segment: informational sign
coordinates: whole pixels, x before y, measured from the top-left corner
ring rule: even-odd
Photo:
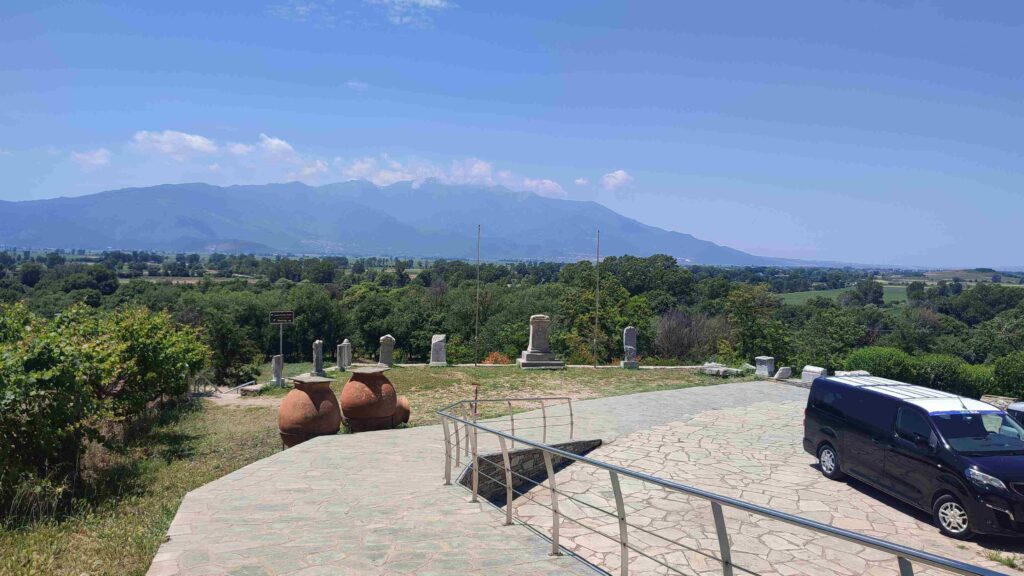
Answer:
[[[295,319],[295,315],[294,311],[272,311],[270,314],[270,324],[274,325],[289,324],[293,323]]]

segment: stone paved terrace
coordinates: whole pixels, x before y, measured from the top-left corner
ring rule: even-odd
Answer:
[[[187,495],[150,569],[149,575],[480,574],[595,574],[594,570],[571,556],[548,557],[550,543],[522,525],[503,526],[504,514],[486,503],[470,504],[468,492],[457,486],[443,486],[443,441],[440,426],[319,438],[250,465]],[[827,482],[812,465],[813,459],[800,451],[800,423],[807,390],[775,383],[752,382],[623,396],[575,402],[576,438],[603,438],[607,444],[591,456],[723,493],[998,569],[999,565],[985,558],[987,544],[959,543],[941,537],[923,516],[860,485]],[[789,534],[786,529],[726,511],[737,560],[770,574],[895,574],[895,562],[837,541]],[[660,494],[638,483],[623,481],[631,522],[716,552],[708,510],[676,495]],[[563,544],[588,560],[617,573],[617,545],[600,536],[563,523]],[[610,493],[606,475],[574,465],[559,473],[560,487],[596,505],[607,506]],[[550,528],[550,512],[524,497],[516,501],[516,514],[543,533]],[[720,569],[691,554],[652,548],[702,574],[720,573]],[[606,532],[611,528],[606,518],[587,519],[588,509],[570,505],[563,510]],[[667,573],[644,559],[631,558],[632,574]],[[545,502],[544,490],[536,489],[529,496]],[[768,571],[767,559],[778,571]]]

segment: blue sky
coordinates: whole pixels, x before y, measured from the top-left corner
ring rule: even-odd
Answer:
[[[452,182],[495,184],[571,199],[594,200],[641,221],[763,255],[859,262],[949,266],[1024,266],[1019,237],[1024,219],[1024,2],[471,2],[467,0],[352,0],[139,3],[25,2],[7,0],[0,13],[0,200],[20,200],[84,194],[121,187],[197,181],[225,184],[300,180],[315,184],[363,177],[380,183],[433,177]]]

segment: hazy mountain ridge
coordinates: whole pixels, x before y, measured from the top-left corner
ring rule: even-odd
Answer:
[[[363,180],[314,187],[296,182],[277,184],[220,187],[199,183],[123,189],[70,198],[0,203],[0,244],[46,248],[139,249],[178,251],[229,251],[267,253],[277,252],[463,258],[475,256],[476,224],[483,225],[482,251],[488,259],[575,260],[593,255],[595,230],[601,229],[603,255],[667,253],[690,263],[734,265],[781,264],[784,260],[756,256],[676,232],[667,231],[630,219],[595,202],[554,199],[497,187],[448,185],[428,180],[417,187],[405,182],[381,188]]]

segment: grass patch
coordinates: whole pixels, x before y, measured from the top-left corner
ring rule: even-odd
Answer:
[[[989,551],[985,553],[985,557],[990,560],[998,563],[1010,568],[1020,570],[1024,565],[1020,560],[1018,556],[1010,554],[1004,554],[994,551]]]
[[[125,448],[108,456],[110,461],[97,480],[99,489],[75,502],[74,511],[65,518],[39,522],[16,529],[0,530],[0,575],[141,575],[145,573],[169,526],[183,497],[187,492],[279,450],[280,442],[276,428],[276,410],[268,407],[220,407],[205,403],[193,403],[170,411],[152,431]]]
[[[814,297],[826,297],[836,300],[841,294],[854,290],[851,288],[839,288],[841,289],[819,290],[785,293],[781,295],[784,303],[787,304],[797,305],[804,304]],[[883,299],[885,303],[902,303],[907,301],[906,286],[888,285],[883,285]]]
[[[567,396],[577,399],[604,397],[659,390],[666,390],[750,380],[752,376],[724,378],[679,370],[637,370],[573,368],[557,371],[523,370],[512,366],[481,368],[462,367],[436,368],[412,368],[394,367],[386,373],[399,393],[408,397],[413,411],[410,425],[417,426],[439,423],[435,411],[457,400],[473,398],[475,384],[479,385],[479,398],[491,398],[537,396]],[[332,389],[339,394],[350,373],[328,372],[328,376],[339,379],[332,384]],[[271,388],[264,391],[263,397],[283,397],[291,388],[287,387],[281,389]],[[296,374],[309,370],[311,364],[297,364],[284,367],[287,374],[290,366],[296,366]],[[482,412],[483,417],[497,414]]]

